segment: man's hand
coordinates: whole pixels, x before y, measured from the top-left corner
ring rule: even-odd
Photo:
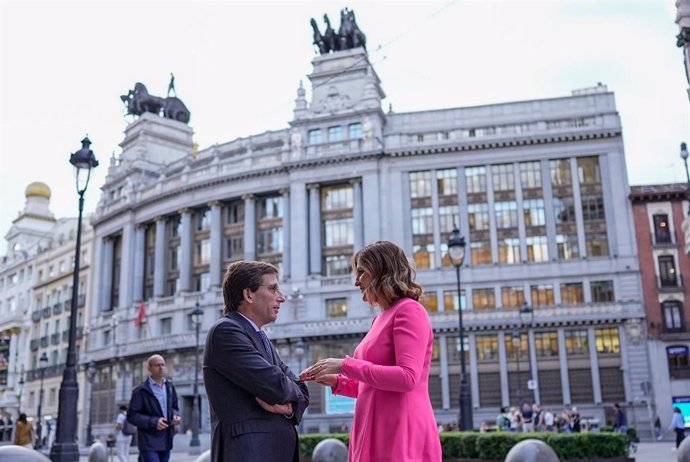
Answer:
[[[289,415],[293,414],[292,403],[270,405],[264,401],[257,397],[256,396],[256,400],[262,408],[268,412],[281,415]]]
[[[165,418],[164,417],[160,417],[157,423],[157,430],[162,431],[168,428],[169,426]]]
[[[178,425],[181,423],[181,417],[178,415],[174,415],[173,418],[173,425],[177,426]]]

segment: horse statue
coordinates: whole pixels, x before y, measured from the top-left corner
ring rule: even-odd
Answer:
[[[320,54],[327,54],[329,50],[328,49],[321,33],[318,28],[318,26],[314,18],[311,18],[310,23],[312,27],[313,31],[313,44],[319,47]]]
[[[340,41],[340,49],[350,49],[362,46],[366,51],[366,35],[361,31],[356,23],[355,15],[353,10],[346,8],[341,11],[341,23],[339,31]]]
[[[160,116],[162,111],[163,117],[178,121],[183,123],[188,124],[190,119],[190,112],[179,98],[175,97],[171,97],[161,98],[157,96],[149,94],[145,85],[141,82],[137,82],[133,90],[129,90],[127,94],[119,96],[127,108],[128,114],[140,116],[146,112],[152,113]]]
[[[332,27],[329,18],[327,14],[324,14],[323,18],[326,25],[326,29],[323,36],[323,40],[329,50],[334,52],[339,50],[338,46],[339,44],[338,36]]]

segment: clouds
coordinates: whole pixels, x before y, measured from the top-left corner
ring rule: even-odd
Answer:
[[[672,1],[484,1],[461,0],[448,2],[235,2],[227,1],[205,2],[1,2],[0,165],[0,233],[4,236],[24,202],[23,190],[30,181],[48,182],[53,191],[51,207],[57,216],[76,216],[77,198],[68,154],[80,148],[79,140],[88,132],[101,164],[87,193],[86,211],[94,210],[112,151],[118,152],[126,122],[120,97],[139,80],[159,96],[166,92],[170,72],[175,72],[177,93],[192,112],[191,124],[200,147],[286,126],[291,117],[299,80],[309,73],[314,55],[309,19],[328,13],[335,28],[339,25],[339,8],[349,6],[355,10],[360,27],[367,35],[369,51],[388,98],[396,112],[563,96],[573,89],[604,83],[614,92],[624,128],[625,147],[631,184],[673,181],[685,177],[678,154],[678,143],[688,139],[689,106],[680,50],[675,47],[675,9]],[[658,167],[672,163],[673,169]]]

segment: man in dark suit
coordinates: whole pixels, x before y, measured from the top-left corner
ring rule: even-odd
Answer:
[[[209,329],[204,355],[203,368],[205,388],[209,399],[212,429],[211,436],[211,461],[216,462],[237,462],[256,461],[289,462],[298,460],[298,445],[296,428],[309,401],[307,388],[282,361],[261,328],[276,320],[281,304],[286,300],[278,286],[278,270],[271,264],[254,261],[241,261],[230,264],[223,280],[224,316]]]
[[[177,394],[174,386],[165,377],[165,359],[159,355],[154,355],[148,358],[148,369],[150,376],[133,390],[127,413],[127,421],[137,428],[138,445],[141,462],[168,462],[170,458],[170,452],[173,446],[173,437],[176,432],[175,428],[181,421],[179,411]]]

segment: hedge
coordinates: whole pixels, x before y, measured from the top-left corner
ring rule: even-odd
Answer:
[[[519,442],[525,439],[538,439],[543,441],[551,447],[562,461],[574,459],[605,459],[624,458],[628,457],[629,436],[609,432],[593,433],[521,433],[495,432],[488,433],[466,432],[444,432],[439,435],[444,459],[461,459],[504,460],[512,447]],[[335,438],[347,445],[349,441],[349,434],[308,434],[300,436],[300,457],[305,458],[311,457],[315,446],[322,440],[326,438]]]

